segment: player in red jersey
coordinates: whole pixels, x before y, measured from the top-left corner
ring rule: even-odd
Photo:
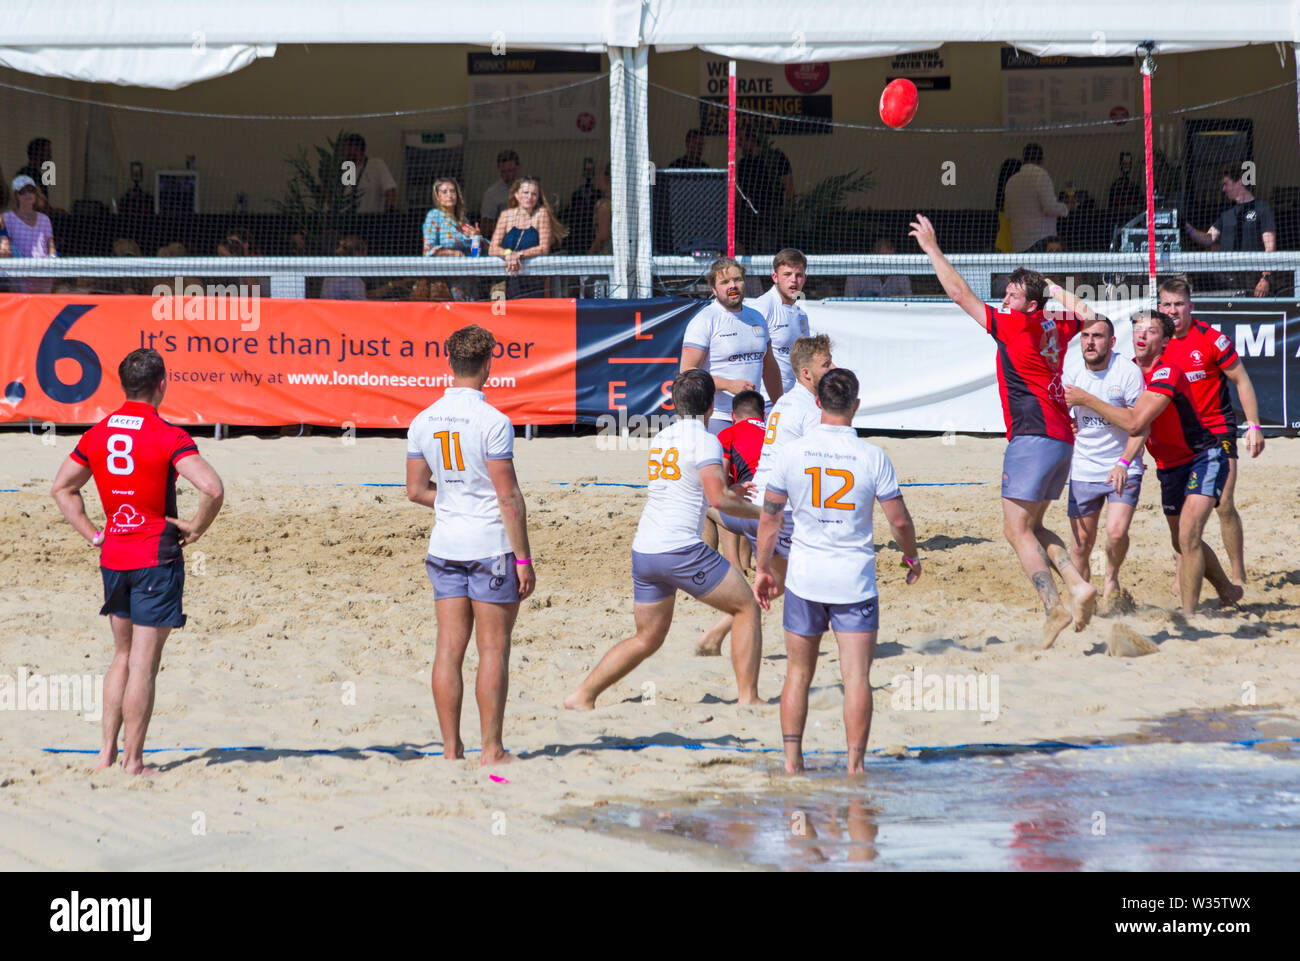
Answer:
[[[1246,417],[1244,447],[1252,458],[1257,457],[1265,447],[1253,384],[1228,336],[1192,317],[1191,286],[1184,277],[1166,279],[1159,287],[1159,311],[1174,321],[1174,335],[1165,349],[1164,357],[1183,370],[1190,382],[1198,412],[1225,450],[1229,459],[1227,479],[1217,509],[1222,539],[1230,564],[1232,580],[1239,585],[1245,585],[1244,540],[1241,518],[1235,504],[1235,490],[1238,468],[1236,420],[1228,388],[1228,381],[1236,386],[1241,407]]]
[[[752,482],[763,447],[765,434],[764,403],[762,395],[753,389],[737,393],[732,402],[732,426],[721,431],[718,436],[724,454],[724,472],[728,486]],[[707,515],[718,527],[720,552],[743,573],[748,568],[752,557],[748,540],[728,529],[726,518],[711,506]]]
[[[130,774],[147,774],[142,753],[154,702],[155,682],[163,645],[171,629],[186,624],[182,604],[184,573],[182,547],[196,542],[211,524],[223,501],[223,486],[215,471],[203,459],[188,432],[164,422],[157,413],[168,386],[162,355],[150,348],[130,352],[117,370],[127,402],[87,431],[57,473],[51,493],[67,521],[90,543],[99,549],[105,601],[100,613],[108,615],[116,649],[104,684],[101,751],[95,771],[105,769],[116,761],[118,733],[126,722],[122,767]],[[177,518],[176,475],[187,478],[201,493],[198,508],[191,521]],[[106,519],[102,534],[87,516],[81,489],[93,476]]]
[[[1228,473],[1229,456],[1198,410],[1195,390],[1182,370],[1164,355],[1174,334],[1174,323],[1169,317],[1148,309],[1132,315],[1135,358],[1148,387],[1132,408],[1117,407],[1074,385],[1066,389],[1066,402],[1072,406],[1084,406],[1134,436],[1150,425],[1147,447],[1156,461],[1164,510],[1179,563],[1180,594],[1184,612],[1193,613],[1199,601],[1202,579],[1208,579],[1218,592],[1222,606],[1240,601],[1244,591],[1229,580],[1212,549],[1202,541],[1203,529],[1222,492]]]
[[[1073,621],[1077,632],[1089,623],[1095,607],[1097,589],[1079,574],[1062,539],[1042,525],[1047,506],[1062,493],[1069,474],[1073,450],[1073,433],[1061,381],[1063,361],[1069,342],[1094,313],[1080,301],[1036,272],[1022,267],[1012,273],[1002,305],[996,310],[981,301],[943,255],[930,221],[919,213],[909,231],[932,262],[946,294],[985,329],[998,343],[997,374],[1009,442],[1003,459],[1002,500],[1005,534],[1044,605],[1046,619],[1042,632],[1043,648],[1051,647],[1062,630]],[[1054,565],[1069,591],[1069,607],[1063,601],[1050,573]],[[1047,318],[1043,311],[1050,296],[1066,309]]]

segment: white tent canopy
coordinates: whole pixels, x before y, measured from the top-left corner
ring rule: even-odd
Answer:
[[[1047,4],[1037,0],[912,0],[903,3],[830,0],[801,5],[782,0],[478,0],[473,4],[403,0],[228,0],[216,6],[208,0],[143,0],[119,5],[83,0],[50,0],[40,4],[11,4],[0,10],[0,63],[25,72],[88,81],[173,89],[241,69],[260,57],[273,56],[276,44],[451,44],[601,51],[613,48],[700,49],[729,58],[775,62],[811,62],[873,57],[932,48],[946,42],[1007,42],[1039,55],[1124,56],[1146,39],[1167,53],[1262,43],[1300,42],[1300,4],[1279,0],[1106,0],[1091,3]]]

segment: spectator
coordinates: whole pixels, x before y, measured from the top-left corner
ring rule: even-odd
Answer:
[[[1058,232],[1056,219],[1067,216],[1074,208],[1073,197],[1068,197],[1065,203],[1058,202],[1050,176],[1042,166],[1043,150],[1039,144],[1030,142],[1026,145],[1022,154],[1022,167],[1006,182],[1005,201],[1006,211],[1011,229],[1014,252],[1040,252],[1045,238]]]
[[[434,205],[429,211],[422,226],[423,256],[468,256],[472,251],[473,237],[481,237],[480,229],[466,221],[463,196],[458,182],[452,178],[439,178],[433,183],[432,192]],[[461,278],[446,282],[439,278],[430,284],[431,289],[442,283],[447,289],[447,299],[463,301],[472,299],[466,281]]]
[[[113,279],[107,286],[111,288],[106,292],[131,295],[142,295],[146,293],[144,277],[124,275]],[[112,257],[142,257],[142,252],[138,244],[134,239],[126,238],[118,238],[112,244]]]
[[[705,143],[703,133],[698,129],[690,129],[685,136],[685,154],[677,158],[669,165],[669,169],[685,169],[706,168],[707,164],[702,157]]]
[[[753,129],[747,125],[741,128],[739,138],[740,151],[736,161],[736,181],[738,190],[743,196],[737,198],[736,209],[737,240],[747,253],[752,255],[777,248],[778,221],[782,210],[793,197],[792,168],[785,154],[774,147],[761,145]]]
[[[496,222],[508,205],[511,197],[511,186],[517,179],[520,164],[518,154],[514,150],[508,149],[500,152],[497,156],[499,179],[484,191],[479,211],[480,224],[485,237],[495,237]]]
[[[233,230],[221,241],[217,243],[216,254],[220,257],[248,257],[255,256],[251,237],[246,230]],[[267,296],[270,292],[270,277],[241,277],[237,282],[247,287],[254,297]]]
[[[525,177],[516,181],[510,189],[509,205],[497,221],[490,248],[490,255],[504,258],[507,275],[505,293],[508,298],[543,296],[546,285],[544,277],[518,277],[524,259],[545,255],[567,235],[567,229],[555,220],[538,179],[533,177]]]
[[[611,202],[612,192],[610,164],[606,164],[600,182],[601,199],[596,202],[594,217],[594,238],[587,252],[589,256],[612,254],[612,238],[611,234],[612,212]]]
[[[343,138],[344,160],[356,165],[356,183],[353,189],[358,196],[357,213],[363,214],[395,212],[397,208],[397,184],[385,162],[379,158],[368,158],[365,137],[352,132]]]
[[[1044,239],[1043,244],[1043,253],[1065,253],[1065,247],[1064,243],[1059,236],[1053,235]]]
[[[1111,184],[1108,195],[1108,219],[1113,229],[1122,226],[1142,211],[1145,206],[1144,189],[1131,179],[1132,165],[1132,152],[1124,151],[1119,154],[1119,163],[1120,175]]]
[[[21,174],[12,181],[12,209],[4,214],[5,227],[10,239],[12,256],[45,259],[57,256],[50,219],[46,214],[38,211],[36,205],[41,195],[35,183],[29,175]],[[13,288],[16,292],[31,293],[50,293],[53,287],[52,278],[15,278]]]
[[[998,217],[998,231],[995,242],[995,249],[1002,253],[1013,253],[1013,245],[1010,224],[1006,214],[1005,196],[1007,181],[1020,170],[1023,162],[1014,158],[1006,158],[1000,168],[995,195],[995,207]]]
[[[329,276],[323,278],[320,295],[321,299],[342,300],[367,300],[367,289],[362,277]],[[355,256],[364,257],[367,253],[367,247],[364,240],[354,235],[341,237],[335,252],[335,256]]]
[[[1276,219],[1271,207],[1264,201],[1256,199],[1251,191],[1242,181],[1242,165],[1228,164],[1220,170],[1222,192],[1233,205],[1221,212],[1214,224],[1205,232],[1196,229],[1190,223],[1186,225],[1187,234],[1198,246],[1207,247],[1217,242],[1223,252],[1271,252],[1276,250]],[[1244,289],[1251,289],[1255,296],[1266,296],[1277,291],[1271,271],[1232,275],[1232,283]]]
[[[49,213],[51,209],[48,194],[48,189],[44,184],[42,176],[44,165],[52,162],[51,140],[42,137],[31,140],[27,146],[28,164],[17,171],[17,175],[25,175],[31,178],[38,191],[37,211]],[[53,212],[64,213],[59,210]]]
[[[912,295],[910,277],[906,275],[860,275],[847,278],[844,295],[848,297],[871,297],[906,298]],[[896,252],[895,246],[889,238],[881,236],[873,244],[873,254],[892,257]]]

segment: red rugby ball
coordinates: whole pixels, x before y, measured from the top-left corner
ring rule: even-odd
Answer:
[[[917,89],[913,82],[904,78],[899,78],[890,82],[884,89],[881,96],[879,106],[880,117],[885,124],[895,129],[903,128],[910,123],[917,113],[919,99]]]

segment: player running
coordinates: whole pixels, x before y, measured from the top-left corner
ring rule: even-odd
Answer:
[[[780,373],[783,393],[790,391],[797,380],[790,359],[790,350],[799,338],[809,336],[810,330],[807,314],[798,303],[807,279],[807,259],[800,250],[787,248],[780,251],[773,259],[772,287],[753,301],[753,307],[766,318],[773,354]],[[759,385],[765,400],[765,414],[770,412],[774,402],[768,398],[765,385]]]
[[[722,474],[722,447],[704,426],[713,408],[714,379],[701,370],[687,370],[678,375],[672,387],[672,400],[679,419],[654,437],[649,457],[649,493],[632,546],[632,571],[636,632],[610,649],[580,686],[563,701],[568,709],[591,710],[597,697],[661,647],[671,623],[678,588],[735,618],[732,658],[738,685],[738,702],[743,705],[763,704],[756,689],[762,651],[758,605],[741,573],[701,540],[701,527],[708,504],[736,516],[758,517],[758,508],[737,491],[726,487]]]
[[[1132,436],[1084,407],[1071,410],[1077,426],[1069,485],[1068,512],[1074,541],[1070,555],[1075,568],[1085,580],[1090,580],[1090,560],[1104,503],[1107,509],[1106,522],[1107,544],[1102,596],[1107,601],[1119,595],[1118,573],[1129,548],[1129,529],[1140,492],[1143,470],[1142,453],[1148,431],[1144,430]],[[1080,352],[1070,352],[1064,365],[1063,384],[1078,387],[1117,406],[1132,408],[1145,388],[1141,371],[1130,359],[1114,351],[1114,326],[1107,317],[1098,315],[1080,331]]]
[[[797,339],[791,350],[791,363],[796,375],[796,382],[775,404],[768,418],[751,500],[760,505],[770,463],[777,452],[787,444],[802,437],[821,422],[822,412],[817,403],[817,386],[825,374],[834,368],[829,337],[825,334]],[[792,514],[788,511],[784,514],[771,565],[775,582],[772,596],[779,596],[784,590],[786,565],[793,529]],[[729,618],[723,617],[708,629],[697,642],[697,653],[706,656],[717,656],[731,627]],[[720,517],[726,529],[745,536],[752,550],[757,548],[758,522],[750,519]]]
[[[106,769],[116,762],[118,733],[126,725],[121,767],[129,774],[155,775],[143,762],[144,743],[154,706],[155,683],[164,644],[172,628],[184,627],[183,598],[185,571],[182,548],[198,541],[216,517],[225,498],[222,482],[187,432],[162,420],[157,411],[168,389],[164,360],[155,349],[137,349],[126,356],[117,369],[126,403],[86,432],[57,473],[51,492],[65,518],[89,543],[98,548],[105,598],[100,613],[108,616],[116,650],[103,689],[102,742],[95,771]],[[199,503],[192,520],[178,519],[176,476],[187,478],[199,492]],[[97,531],[87,515],[80,489],[93,477],[106,518],[103,532]]]
[[[510,762],[502,740],[511,635],[521,602],[534,591],[535,577],[529,549],[526,509],[513,464],[513,428],[508,418],[488,403],[482,389],[490,375],[495,336],[476,324],[454,331],[445,345],[454,379],[442,398],[416,416],[408,432],[406,483],[408,500],[435,509],[437,519],[431,533],[425,565],[435,596],[437,634],[431,686],[442,735],[444,760],[463,759],[465,749],[459,733],[463,690],[462,667],[471,634],[475,634],[479,659],[475,689],[481,728],[481,766]]]
[[[775,454],[768,469],[762,520],[759,525],[757,571],[753,592],[764,610],[769,608],[775,586],[772,559],[787,501],[793,510],[794,527],[783,613],[788,670],[781,698],[781,721],[788,774],[803,771],[802,739],[807,717],[809,688],[816,668],[820,640],[828,626],[834,630],[839,648],[850,775],[862,771],[872,716],[872,696],[868,677],[880,624],[873,533],[873,504],[879,499],[909,572],[906,583],[914,584],[921,574],[914,529],[889,459],[881,449],[859,438],[851,424],[859,404],[857,378],[850,370],[832,369],[821,378],[816,391],[821,413],[819,424]]]
[[[713,262],[705,276],[716,297],[693,316],[686,329],[681,354],[680,370],[703,369],[711,375],[717,393],[708,429],[714,436],[731,425],[731,402],[734,395],[744,390],[755,390],[760,380],[773,400],[781,396],[781,374],[774,357],[766,318],[753,308],[744,305],[744,271],[734,259],[722,257]]]
[[[1251,379],[1228,337],[1192,316],[1191,287],[1185,278],[1175,277],[1162,282],[1158,292],[1158,311],[1174,320],[1174,336],[1164,350],[1165,359],[1182,369],[1190,383],[1199,418],[1213,432],[1229,458],[1227,477],[1217,510],[1222,540],[1230,563],[1232,580],[1243,587],[1246,580],[1242,521],[1235,505],[1235,491],[1238,469],[1236,419],[1228,389],[1229,380],[1236,386],[1241,406],[1246,418],[1244,446],[1253,459],[1263,452],[1265,443],[1260,424],[1257,400]]]
[[[1202,579],[1208,579],[1218,592],[1223,606],[1237,602],[1245,591],[1228,579],[1212,549],[1202,541],[1203,528],[1222,491],[1228,476],[1228,455],[1198,412],[1195,395],[1183,371],[1162,356],[1175,330],[1172,319],[1155,311],[1145,310],[1133,314],[1133,337],[1136,363],[1143,373],[1146,389],[1132,409],[1109,404],[1085,390],[1071,386],[1066,389],[1067,404],[1086,407],[1133,435],[1149,428],[1147,446],[1156,461],[1163,506],[1175,551],[1179,554],[1180,593],[1184,612],[1193,613],[1199,601]]]
[[[1078,632],[1090,622],[1098,592],[1075,568],[1061,539],[1042,524],[1049,503],[1059,497],[1069,474],[1074,437],[1060,379],[1064,355],[1070,340],[1093,314],[1085,304],[1038,273],[1022,267],[1012,273],[1002,305],[997,310],[983,303],[946,259],[938,246],[932,222],[918,213],[909,233],[929,257],[946,294],[998,342],[997,375],[1009,442],[1004,456],[1001,491],[1005,534],[1044,605],[1046,618],[1042,631],[1043,648],[1050,648],[1062,630],[1073,621]],[[1068,609],[1050,574],[1053,565],[1069,589]],[[1065,307],[1065,312],[1048,319],[1043,310],[1050,295]]]

